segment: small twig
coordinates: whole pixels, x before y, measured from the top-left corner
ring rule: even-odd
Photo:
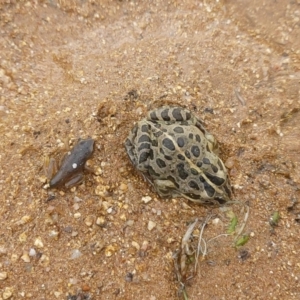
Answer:
[[[214,240],[215,239],[216,239],[222,236],[230,236],[230,234],[221,234],[212,238],[207,241],[207,244]]]
[[[205,240],[202,238],[204,229],[207,224],[207,222],[211,219],[212,215],[211,215],[207,217],[203,223],[201,229],[199,236],[198,244],[197,249],[196,258],[195,269],[195,273],[197,268],[199,255],[200,253],[201,245],[201,241],[203,241],[205,247],[203,248],[206,250],[202,251],[204,257],[206,255],[206,251],[207,249]]]
[[[244,107],[246,103],[245,100],[241,95],[238,90],[239,89],[235,89],[234,91],[237,98]]]
[[[190,224],[190,225],[187,230],[182,240],[182,242],[181,247],[183,252],[184,248],[186,249],[186,253],[189,255],[191,255],[192,254],[189,249],[188,246],[188,242],[193,231],[196,224],[197,224],[198,220],[198,218],[195,218],[197,219],[193,222],[195,223]]]
[[[184,285],[182,290],[183,296],[185,300],[189,300],[188,297],[188,296],[186,292],[185,286]]]

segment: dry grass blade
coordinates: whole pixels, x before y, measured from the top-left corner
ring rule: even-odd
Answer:
[[[207,245],[205,241],[202,237],[203,235],[204,229],[210,219],[211,219],[212,215],[209,215],[202,224],[201,229],[199,236],[197,250],[196,254],[196,258],[195,269],[194,267],[195,272],[196,272],[198,264],[198,259],[201,251],[204,257],[207,253]],[[204,244],[204,251],[201,247],[201,240]]]
[[[240,236],[244,229],[249,216],[249,213],[250,209],[248,205],[246,203],[245,205],[246,209],[246,213],[245,214],[244,219],[240,228],[234,240],[234,242],[236,242],[239,236]]]

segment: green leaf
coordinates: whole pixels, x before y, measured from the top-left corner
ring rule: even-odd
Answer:
[[[273,227],[278,226],[278,223],[280,219],[280,215],[278,211],[275,211],[271,217],[270,216],[269,224]]]
[[[238,223],[238,220],[236,216],[234,214],[232,218],[231,218],[229,227],[227,231],[228,234],[233,234],[231,233],[235,232],[236,227]]]
[[[248,241],[250,237],[249,235],[244,235],[238,239],[235,243],[235,247],[239,247],[245,245]]]

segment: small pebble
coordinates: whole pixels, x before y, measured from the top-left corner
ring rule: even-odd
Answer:
[[[22,225],[27,223],[31,221],[32,220],[31,216],[27,215],[26,215],[24,216],[23,216],[20,220],[15,223],[18,225]]]
[[[132,241],[132,246],[138,250],[140,249],[140,247],[138,243],[134,241]]]
[[[68,233],[72,233],[73,229],[72,226],[66,226],[65,228],[64,226],[64,231]]]
[[[124,191],[125,192],[128,190],[128,186],[126,184],[122,183],[120,185],[120,190]]]
[[[123,213],[120,217],[121,220],[126,221],[126,215],[124,214]]]
[[[174,242],[176,240],[172,237],[170,237],[167,239],[167,243],[170,244]]]
[[[116,250],[114,246],[112,245],[108,245],[105,249],[105,256],[107,257],[111,257]]]
[[[76,285],[78,282],[79,281],[75,278],[70,278],[69,280],[69,284],[74,285]]]
[[[39,237],[35,240],[34,245],[38,248],[43,248],[44,246],[42,241],[40,237]]]
[[[98,226],[103,226],[105,223],[105,218],[102,216],[101,216],[97,218],[96,223]]]
[[[53,238],[57,239],[59,235],[59,231],[55,230],[51,230],[49,233],[49,236]]]
[[[13,288],[11,287],[6,287],[5,289],[4,287],[4,291],[2,295],[2,296],[4,300],[9,299],[12,297],[13,293]]]
[[[30,262],[30,258],[28,254],[26,253],[24,253],[21,257],[21,258],[24,262],[29,263]]]
[[[11,260],[13,263],[17,261],[19,258],[20,257],[16,254],[14,252],[11,256]]]
[[[130,282],[132,282],[133,278],[133,274],[129,272],[128,272],[125,277],[125,281]]]
[[[235,159],[234,157],[230,157],[226,160],[225,165],[228,169],[232,169],[234,167],[235,163]]]
[[[142,202],[147,203],[151,201],[153,199],[149,196],[144,196],[146,197],[142,197]]]
[[[4,280],[8,277],[7,272],[0,272],[0,280]]]
[[[93,222],[93,216],[87,216],[84,222],[85,222],[85,223],[88,227],[92,226]]]
[[[80,207],[78,203],[75,203],[73,206],[74,211],[75,210],[78,210]]]
[[[219,224],[220,220],[219,218],[216,218],[212,220],[212,224],[216,225]]]
[[[33,248],[32,247],[29,251],[29,256],[36,256],[36,250]]]
[[[82,291],[87,292],[90,290],[90,286],[86,284],[83,284],[81,287]]]
[[[155,228],[156,224],[155,222],[151,221],[149,221],[148,224],[147,229],[148,227],[149,232],[150,231],[154,228]]]
[[[74,198],[74,202],[76,203],[84,201],[82,199],[76,196]]]
[[[7,249],[2,245],[0,245],[0,256],[3,255],[7,254]]]
[[[82,253],[77,249],[73,249],[75,250],[72,250],[71,255],[71,259],[76,259],[80,257],[81,255],[82,257]]]
[[[24,232],[20,234],[19,237],[19,241],[22,243],[26,242],[27,238],[27,234]]]
[[[127,226],[132,226],[134,224],[134,220],[129,220],[124,224]]]
[[[79,213],[75,213],[74,216],[74,218],[77,219],[81,217],[81,213],[77,212]]]

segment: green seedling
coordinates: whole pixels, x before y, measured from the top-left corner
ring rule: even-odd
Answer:
[[[235,243],[235,247],[237,247],[244,246],[248,241],[250,237],[249,235],[244,235],[240,237]]]

